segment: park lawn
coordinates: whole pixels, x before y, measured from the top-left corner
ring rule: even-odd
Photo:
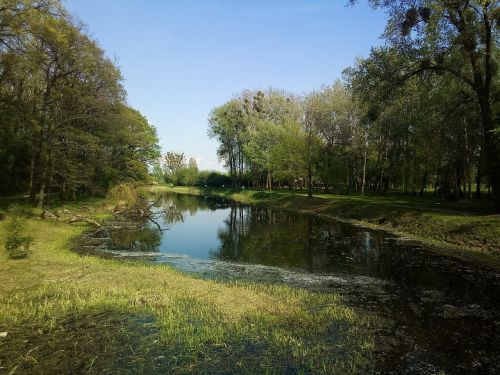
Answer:
[[[223,196],[247,204],[267,205],[321,215],[326,217],[350,221],[373,228],[386,230],[397,235],[428,244],[432,250],[484,266],[500,269],[500,215],[495,213],[484,203],[455,202],[445,203],[435,199],[397,196],[372,196],[350,195],[316,194],[310,199],[303,193],[296,193],[288,191],[271,191],[216,189],[204,189],[189,187],[170,187],[161,185],[147,187],[151,192],[173,192],[189,194]]]
[[[372,333],[378,321],[366,314],[360,315],[345,305],[338,295],[314,293],[282,286],[274,286],[246,283],[227,283],[197,279],[180,273],[166,266],[81,256],[71,250],[77,239],[88,227],[83,224],[72,225],[57,221],[44,221],[36,217],[37,213],[26,206],[16,214],[23,216],[25,231],[35,239],[27,259],[11,260],[3,250],[7,223],[14,215],[9,212],[0,224],[0,373],[108,373],[153,372],[166,373],[207,373],[220,372],[251,373],[363,373],[373,361],[374,338]],[[110,216],[106,201],[95,201],[68,206],[72,211],[87,212],[98,218]]]

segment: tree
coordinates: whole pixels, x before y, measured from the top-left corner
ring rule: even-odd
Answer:
[[[275,168],[277,160],[275,154],[274,154],[278,146],[282,133],[280,129],[269,120],[260,120],[251,131],[248,143],[244,147],[245,154],[251,162],[254,167],[266,172],[266,188],[272,191],[273,183],[273,172]]]
[[[461,198],[470,197],[473,174],[475,169],[478,181],[482,180],[480,170],[482,149],[480,112],[470,87],[457,80],[451,80],[445,75],[436,75],[430,72],[412,76],[405,80],[405,84],[393,86],[391,90],[387,89],[396,69],[405,57],[392,48],[378,48],[373,50],[368,58],[357,62],[356,66],[345,71],[346,78],[357,100],[363,123],[369,124],[367,134],[373,156],[371,189],[382,192],[390,186],[399,188],[405,193],[423,193],[430,181],[443,196]]]
[[[219,158],[224,161],[226,166],[228,167],[233,187],[241,186],[241,179],[244,167],[243,153],[243,149],[245,141],[244,137],[246,130],[245,114],[242,102],[237,99],[232,99],[223,105],[212,110],[209,117],[209,129],[208,133],[211,138],[216,138],[219,142],[219,147],[217,151]]]
[[[186,167],[186,159],[184,153],[178,152],[167,152],[164,157],[164,167],[167,179],[175,185],[179,182],[179,172]]]
[[[359,111],[348,88],[340,81],[336,81],[333,85],[324,87],[319,91],[311,93],[306,100],[307,112],[306,110],[307,117],[306,121],[310,122],[313,129],[313,133],[317,134],[322,140],[324,145],[323,149],[324,153],[322,159],[323,163],[321,177],[325,185],[325,190],[329,192],[329,186],[335,182],[335,176],[338,169],[334,159],[339,156],[343,156],[346,163],[349,163],[351,158],[354,154],[349,152],[349,147],[355,139],[358,140],[359,115]]]
[[[189,186],[193,186],[197,184],[196,183],[198,178],[198,173],[199,173],[197,165],[195,158],[190,157],[185,173],[184,180],[185,180],[185,184]]]
[[[500,20],[499,0],[462,0],[448,1],[426,0],[369,0],[373,6],[386,8],[389,14],[389,19],[385,35],[388,45],[396,49],[404,58],[390,81],[391,85],[402,83],[412,76],[429,72],[445,75],[466,85],[470,88],[480,113],[484,148],[487,165],[487,172],[493,191],[495,206],[500,209],[500,139],[498,130],[500,126],[493,118],[494,94],[498,89],[496,85],[497,63],[494,57],[498,48],[498,28]]]
[[[78,195],[85,194],[103,193],[111,184],[126,180],[138,180],[147,178],[148,165],[159,155],[158,141],[155,130],[142,115],[125,104],[126,94],[121,83],[122,78],[119,69],[105,56],[104,52],[86,32],[83,27],[72,19],[57,0],[4,0],[0,9],[0,176],[3,181],[0,192],[29,191],[32,202],[42,206],[47,203],[47,199],[58,194],[61,199],[74,198]]]

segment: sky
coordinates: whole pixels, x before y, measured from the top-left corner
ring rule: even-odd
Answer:
[[[140,111],[157,129],[163,151],[182,151],[189,157],[196,157],[199,169],[224,170],[216,155],[217,143],[207,137],[208,116],[211,109],[222,104],[245,89],[281,88],[301,95],[332,83],[341,76],[343,69],[353,65],[357,57],[366,57],[374,45],[381,44],[380,38],[387,19],[382,11],[374,11],[362,0],[354,7],[346,6],[347,0],[254,0],[250,1],[224,0],[64,0],[65,7],[86,25],[90,35],[94,37],[110,58],[115,59],[122,72],[129,105]]]

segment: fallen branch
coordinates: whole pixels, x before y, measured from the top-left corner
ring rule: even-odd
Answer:
[[[43,210],[42,215],[41,213],[40,218],[45,219],[54,220],[58,220],[59,218],[58,216],[54,214],[49,211],[45,210]]]
[[[79,222],[84,222],[88,224],[92,225],[98,228],[102,227],[101,226],[101,224],[94,220],[86,217],[80,216],[73,216],[68,220],[70,224],[71,224]]]
[[[166,230],[167,230],[169,229],[163,228],[162,228],[158,222],[150,216],[147,216],[148,220],[152,223],[156,225],[161,234]]]

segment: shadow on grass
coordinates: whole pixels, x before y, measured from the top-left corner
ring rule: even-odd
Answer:
[[[205,321],[190,320],[185,323],[181,317],[179,322],[182,326],[187,322],[185,336],[180,332],[173,336],[163,331],[161,323],[156,321],[153,315],[109,310],[97,310],[71,314],[58,318],[53,325],[37,325],[29,322],[13,327],[0,326],[0,331],[8,330],[8,336],[0,339],[0,373],[75,374],[130,374],[134,373],[149,374],[192,374],[197,373],[219,374],[306,373],[317,372],[319,363],[325,368],[345,370],[353,365],[364,367],[366,363],[359,354],[340,344],[345,342],[349,326],[344,322],[330,322],[325,329],[316,334],[306,335],[305,339],[312,345],[318,345],[315,353],[318,357],[310,357],[306,363],[287,340],[294,336],[288,336],[291,323],[301,326],[302,322],[276,321],[265,322],[261,316],[249,317],[243,326],[227,326],[223,343],[204,336],[204,330],[211,331],[212,323]],[[272,338],[261,333],[266,324],[274,324]],[[346,359],[351,355],[355,358],[355,364]],[[194,338],[195,344],[191,343],[190,338]]]
[[[114,311],[92,311],[84,313],[77,313],[57,319],[53,326],[37,326],[27,322],[15,327],[1,327],[1,330],[8,330],[8,336],[0,340],[2,348],[0,352],[0,372],[15,373],[68,373],[140,373],[159,366],[154,360],[162,353],[158,346],[159,330],[155,325],[153,317],[149,315],[130,315]]]

